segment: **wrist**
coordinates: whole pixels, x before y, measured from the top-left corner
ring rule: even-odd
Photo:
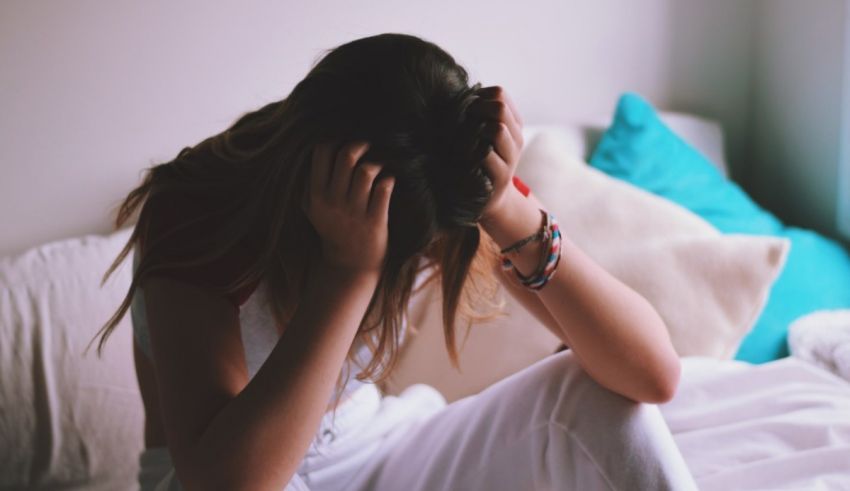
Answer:
[[[351,249],[350,244],[332,244],[329,242],[322,241],[321,246],[321,252],[316,261],[328,271],[334,271],[338,274],[349,276],[362,275],[379,275],[382,267],[383,261],[378,255],[368,254],[364,254],[364,251]]]
[[[319,289],[325,289],[331,287],[331,285],[350,286],[358,286],[375,288],[380,278],[381,270],[372,268],[359,268],[324,260],[318,262],[313,272],[311,272],[310,277]]]
[[[540,229],[540,211],[535,205],[515,188],[511,186],[507,191],[500,205],[485,217],[482,216],[481,225],[485,232],[493,238],[500,248],[504,248],[529,235],[534,233]]]

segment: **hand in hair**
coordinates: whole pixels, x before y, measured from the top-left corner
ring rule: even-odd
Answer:
[[[317,144],[313,149],[309,192],[305,205],[305,212],[321,238],[323,259],[331,266],[360,271],[380,271],[387,249],[388,231],[388,207],[394,183],[392,176],[376,180],[382,167],[380,163],[358,161],[369,147],[369,142],[351,142],[341,145],[326,142]]]
[[[483,166],[493,185],[493,193],[480,218],[486,222],[501,212],[507,205],[506,195],[513,189],[512,181],[523,144],[522,129],[522,120],[515,105],[502,86],[491,86],[477,90],[479,98],[470,104],[468,110],[472,114],[484,118],[485,122],[482,136],[492,141],[493,149],[484,158]]]

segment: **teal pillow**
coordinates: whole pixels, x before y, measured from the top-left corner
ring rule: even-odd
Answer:
[[[798,317],[820,309],[850,308],[850,255],[842,245],[810,230],[786,226],[776,217],[758,205],[735,183],[725,178],[709,160],[680,138],[663,123],[652,106],[637,94],[625,93],[619,100],[613,121],[592,153],[589,164],[605,173],[672,201],[699,215],[722,232],[787,237],[791,242],[791,247],[784,267],[773,286],[767,303],[753,328],[744,339],[736,355],[735,359],[757,363],[771,361],[788,355],[787,333],[790,323]]]

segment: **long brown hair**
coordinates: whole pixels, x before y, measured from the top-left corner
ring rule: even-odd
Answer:
[[[493,189],[480,164],[493,144],[481,135],[482,122],[466,115],[480,85],[469,86],[467,71],[437,45],[412,35],[387,33],[350,41],[327,51],[287,97],[240,116],[227,130],[181,150],[173,160],[147,168],[143,182],[126,196],[117,213],[115,227],[119,228],[142,206],[131,237],[103,277],[103,283],[137,245],[138,265],[124,301],[99,332],[98,355],[112,330],[124,316],[140,283],[152,274],[210,265],[248,243],[260,245],[236,275],[223,284],[206,285],[222,295],[229,295],[263,279],[268,282],[273,316],[280,327],[292,317],[320,239],[302,209],[312,149],[317,141],[365,139],[372,144],[362,159],[384,163],[382,172],[394,175],[396,183],[390,205],[388,251],[380,279],[357,335],[372,352],[372,359],[356,378],[384,381],[396,362],[401,326],[416,277],[425,267],[433,271],[426,283],[440,278],[445,341],[451,364],[459,368],[456,340],[456,317],[464,317],[468,325],[494,305],[496,282],[491,270],[496,248],[481,232],[477,221]],[[206,204],[200,212],[152,237],[148,235],[157,202],[167,202],[173,196],[193,197]]]

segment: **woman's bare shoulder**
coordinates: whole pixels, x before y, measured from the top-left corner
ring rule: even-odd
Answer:
[[[190,259],[208,248],[217,246],[213,238],[220,236],[216,228],[221,222],[210,215],[212,203],[198,198],[175,194],[153,196],[146,201],[144,211],[147,215],[147,228],[141,232],[141,248],[156,241],[162,241],[154,252],[162,261]],[[171,268],[157,272],[156,276],[165,277],[205,288],[222,287],[233,281],[248,268],[258,252],[259,245],[250,237],[228,250],[222,255],[206,264]],[[237,308],[243,304],[260,282],[255,282],[226,296],[227,300]],[[194,254],[186,247],[194,244],[199,251]]]

